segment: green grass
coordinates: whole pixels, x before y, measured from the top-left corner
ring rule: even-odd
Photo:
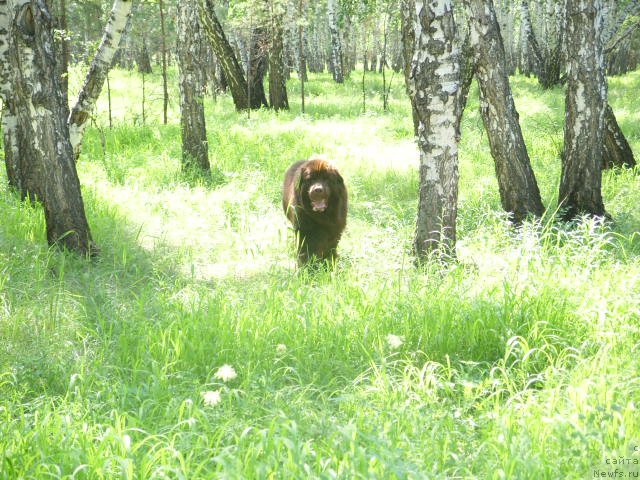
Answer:
[[[524,133],[548,213],[543,220],[513,231],[506,225],[474,89],[465,115],[461,148],[458,265],[430,263],[416,270],[409,255],[417,202],[417,156],[401,77],[393,78],[390,113],[382,112],[380,75],[367,76],[367,112],[363,115],[359,73],[338,88],[327,75],[313,75],[307,86],[307,115],[299,114],[299,85],[294,77],[289,82],[290,112],[237,114],[227,96],[205,101],[213,175],[210,181],[186,179],[180,175],[180,143],[176,101],[171,102],[169,126],[160,125],[159,76],[148,77],[148,125],[141,125],[139,76],[114,70],[112,80],[115,126],[107,129],[106,100],[101,99],[78,166],[88,218],[102,255],[92,263],[47,247],[42,211],[22,203],[4,187],[0,186],[0,470],[0,479],[225,478],[434,478],[525,479],[594,478],[593,471],[640,470],[636,464],[611,465],[611,459],[639,459],[640,425],[640,357],[640,179],[631,172],[605,172],[603,192],[615,225],[606,227],[585,219],[572,228],[554,223],[563,117],[563,91],[542,91],[533,79],[511,79]],[[291,233],[279,205],[280,179],[289,163],[317,151],[335,159],[349,186],[351,210],[336,270],[309,275],[294,268]],[[640,153],[640,71],[610,81],[610,99],[635,153]],[[235,367],[238,377],[223,383],[214,375],[224,363]],[[220,390],[221,402],[207,406],[201,393]],[[388,335],[400,336],[403,344],[393,348]],[[76,90],[82,79],[77,71],[71,83]]]

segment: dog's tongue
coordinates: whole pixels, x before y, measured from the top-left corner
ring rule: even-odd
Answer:
[[[314,212],[321,212],[327,209],[327,204],[326,200],[315,200],[317,201],[312,201],[312,208]]]

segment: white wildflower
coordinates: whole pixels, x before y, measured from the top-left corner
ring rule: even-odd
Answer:
[[[395,335],[393,334],[388,334],[386,338],[387,343],[390,348],[390,349],[394,350],[400,348],[404,342],[404,337]]]
[[[214,377],[225,382],[235,379],[238,375],[232,366],[225,364],[217,370],[217,371],[214,375]]]
[[[278,344],[276,347],[276,349],[277,353],[282,354],[286,352],[287,350],[287,348],[285,344]]]
[[[221,396],[220,391],[204,391],[206,392],[201,392],[201,395],[206,406],[214,406],[221,402]]]
[[[122,436],[123,444],[126,450],[129,450],[131,446],[131,438],[129,435],[125,434]]]

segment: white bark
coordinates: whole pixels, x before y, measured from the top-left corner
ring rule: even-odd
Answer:
[[[559,204],[565,209],[564,218],[569,219],[583,213],[599,216],[606,215],[601,194],[601,171],[603,150],[605,109],[607,100],[607,91],[602,40],[603,24],[602,0],[566,0],[567,18],[565,27],[567,52],[567,90],[565,104],[564,148],[559,198]]]
[[[344,83],[344,75],[342,61],[342,47],[335,9],[335,0],[328,0],[327,6],[327,10],[329,22],[329,27],[331,40],[332,52],[333,78],[338,83]]]
[[[43,204],[49,243],[60,245],[84,254],[92,253],[93,244],[86,218],[66,122],[66,108],[59,79],[57,75],[53,44],[53,29],[50,13],[44,0],[4,0],[0,4],[0,97],[11,111],[3,120],[11,137],[8,144],[14,174],[23,197],[37,198]]]
[[[70,114],[68,123],[71,142],[76,160],[79,157],[84,131],[91,112],[99,96],[107,74],[111,67],[115,55],[130,17],[133,4],[133,0],[115,0],[100,45],[85,79],[84,85]]]
[[[457,98],[460,86],[459,50],[455,43],[456,32],[452,2],[448,0],[427,1],[415,1],[416,14],[414,26],[415,34],[415,48],[409,80],[410,93],[414,100],[419,123],[418,138],[420,153],[420,189],[416,233],[414,249],[419,258],[431,251],[439,250],[455,255],[458,178],[458,151],[460,112]]]
[[[204,97],[205,73],[199,61],[205,52],[202,48],[203,42],[201,27],[197,10],[198,7],[194,0],[181,0],[178,5],[176,22],[178,39],[177,57],[179,66],[179,76],[183,170],[189,170],[196,166],[203,171],[210,170],[203,101]]]
[[[476,67],[476,76],[479,86],[481,112],[495,164],[502,206],[511,216],[512,220],[518,223],[531,214],[541,216],[544,210],[535,178],[522,134],[508,78],[507,63],[497,20],[491,0],[463,0],[470,23],[470,36]]]

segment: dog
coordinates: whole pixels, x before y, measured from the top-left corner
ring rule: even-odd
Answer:
[[[296,162],[289,167],[285,174],[282,199],[284,212],[297,234],[297,259],[299,267],[318,260],[333,263],[337,257],[337,245],[346,226],[348,203],[348,194],[342,177],[334,165],[322,157],[313,157],[309,159]]]

